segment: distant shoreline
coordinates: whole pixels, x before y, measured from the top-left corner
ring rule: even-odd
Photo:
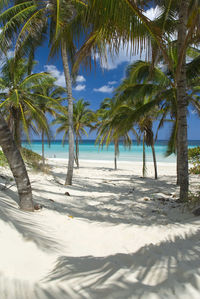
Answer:
[[[86,142],[84,141],[89,142],[94,142],[97,140],[95,139],[84,139],[79,143]],[[200,139],[188,139],[188,142],[199,142],[200,144]],[[168,139],[160,139],[156,141],[156,143],[159,142],[168,142]],[[57,140],[52,140],[51,143],[56,142],[62,142],[62,139],[55,139]],[[30,143],[35,142],[41,142],[41,139],[35,139],[30,141],[32,142]],[[137,140],[133,139],[132,142],[137,143]],[[22,142],[24,142],[28,143],[28,140],[22,140]],[[45,143],[48,143],[48,140],[45,140]],[[65,141],[66,145],[68,142],[69,141]],[[122,142],[121,140],[120,142]]]
[[[95,144],[95,140],[83,140],[79,145],[79,160],[89,160],[96,161],[94,160],[105,161],[113,161],[114,157],[114,146],[112,143],[108,146],[99,147],[99,145]],[[131,147],[124,147],[123,143],[119,143],[119,155],[117,160],[120,162],[124,161],[133,162],[142,162],[143,152],[143,148],[142,144],[139,144],[134,140]],[[46,141],[44,145],[46,159],[47,158],[53,158],[68,159],[68,145],[67,141],[63,146],[62,141],[58,140],[53,140],[50,145]],[[170,156],[166,157],[167,145],[167,140],[160,140],[155,143],[155,147],[156,155],[157,162],[170,163],[176,163],[176,158],[175,154],[171,154]],[[42,153],[42,144],[41,140],[35,140],[30,143],[26,142],[22,142],[22,146],[32,150],[37,153],[41,155]],[[152,162],[152,152],[151,147],[145,147],[146,157],[146,162]],[[200,146],[200,140],[189,140],[189,147]]]
[[[95,140],[83,140],[79,145],[79,159],[82,160],[88,160],[88,159],[93,161],[98,160],[102,161],[104,160],[109,161],[113,161],[114,157],[114,146],[112,143],[108,146],[99,147],[99,145],[95,144]],[[143,148],[142,144],[139,144],[134,140],[131,147],[124,147],[123,143],[119,143],[119,155],[117,160],[120,162],[124,161],[135,162],[142,162],[143,152]],[[50,145],[46,141],[44,145],[46,159],[47,158],[53,158],[68,159],[68,145],[67,141],[63,146],[62,141],[58,140],[53,140]],[[166,158],[167,144],[167,140],[160,140],[155,143],[155,147],[156,155],[157,162],[176,163],[176,155],[172,154]],[[35,140],[30,143],[26,142],[22,142],[22,146],[32,150],[37,153],[41,155],[42,153],[42,144],[41,140]],[[152,152],[151,147],[145,147],[146,157],[146,162],[153,162],[152,156]],[[192,140],[188,142],[190,147],[200,146],[200,140]]]
[[[112,164],[113,161],[109,160],[96,160],[84,159],[80,159],[79,161],[81,165],[81,161],[83,163],[91,163],[93,166],[97,164]],[[142,167],[142,162],[140,161],[126,161],[122,160],[121,162],[119,159],[118,164],[121,165],[128,165],[128,164],[140,166]],[[52,163],[60,162],[58,163],[62,162],[65,164],[67,164],[68,160],[67,158],[59,158],[55,157],[57,158],[47,158],[47,161],[54,162]],[[173,166],[177,163],[175,162],[158,162],[156,163],[160,166]],[[153,162],[151,161],[147,161],[147,164],[152,167],[153,167]]]

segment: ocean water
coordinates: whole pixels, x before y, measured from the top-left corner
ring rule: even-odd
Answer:
[[[99,148],[99,145],[95,145],[95,140],[84,140],[80,143],[79,150],[79,158],[86,160],[113,160],[114,156],[114,144],[109,144],[108,149],[105,145],[103,148]],[[142,161],[142,145],[137,145],[136,141],[134,141],[130,149],[124,147],[123,144],[120,144],[119,149],[120,153],[119,153],[118,161],[133,161],[131,162],[138,161],[138,162]],[[61,140],[55,140],[57,141],[52,141],[50,147],[46,141],[45,144],[45,158],[68,158],[68,145],[66,142],[63,147]],[[168,157],[165,157],[167,146],[167,140],[156,141],[155,147],[157,162],[167,162],[171,163],[176,161],[176,156],[172,155]],[[41,154],[42,150],[42,146],[41,141],[32,141],[30,145],[28,142],[23,142],[23,146],[24,146],[40,154]],[[153,161],[152,156],[152,152],[150,147],[146,147],[146,161]],[[200,146],[200,140],[192,140],[188,142],[190,147]]]

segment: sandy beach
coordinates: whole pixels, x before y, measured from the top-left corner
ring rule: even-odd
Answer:
[[[73,298],[77,299],[86,298],[98,299],[105,298],[115,298],[119,299],[132,298],[144,299],[173,298],[199,298],[200,290],[200,217],[195,217],[192,212],[177,201],[178,195],[178,189],[176,185],[176,165],[172,163],[158,163],[158,181],[154,180],[153,165],[148,163],[147,177],[142,179],[142,164],[138,162],[119,162],[117,171],[113,171],[113,162],[105,161],[80,161],[80,169],[74,169],[74,186],[64,186],[67,167],[67,161],[60,159],[48,159],[52,171],[48,174],[29,172],[33,190],[34,201],[42,205],[42,209],[33,213],[26,213],[18,209],[16,188],[9,170],[1,167],[0,190],[0,299],[58,299]],[[191,175],[190,180],[191,188],[193,192],[199,188],[199,176]]]

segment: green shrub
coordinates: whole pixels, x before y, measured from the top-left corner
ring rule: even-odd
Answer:
[[[29,149],[25,148],[21,148],[21,153],[24,161],[27,165],[35,170],[40,171],[49,172],[49,168],[46,164],[44,168],[42,164],[42,156],[36,153]],[[8,164],[7,160],[3,152],[1,150],[0,153],[0,166],[7,166]]]
[[[7,159],[6,158],[3,152],[1,150],[0,153],[0,166],[3,166],[4,167],[8,165]]]
[[[36,153],[29,149],[25,148],[21,148],[21,153],[23,158],[27,165],[37,171],[42,171],[48,173],[50,169],[48,165],[45,165],[43,168],[42,160],[42,156]]]
[[[192,192],[189,191],[187,205],[187,207],[191,210],[198,206],[199,206],[200,200],[200,191]]]
[[[200,174],[200,165],[195,165],[197,166],[194,166],[189,169],[189,173],[194,174]]]
[[[42,161],[42,156],[36,153],[29,149],[25,148],[22,147],[21,149],[21,153],[23,158],[25,162],[30,163],[41,163]]]
[[[200,174],[200,146],[197,147],[188,149],[188,159],[189,163],[193,164],[193,165],[189,170],[190,173],[195,174]]]

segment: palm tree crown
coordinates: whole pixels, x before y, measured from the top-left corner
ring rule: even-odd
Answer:
[[[28,62],[24,59],[20,59],[16,60],[13,58],[7,59],[2,68],[2,75],[0,79],[0,90],[1,88],[0,99],[1,103],[0,104],[1,111],[4,111],[7,117],[9,126],[13,134],[15,140],[20,147],[21,143],[21,126],[22,126],[29,139],[29,130],[28,125],[30,117],[35,120],[37,124],[47,129],[47,122],[43,115],[43,111],[41,111],[37,104],[37,100],[39,95],[34,92],[39,86],[49,84],[53,78],[49,74],[45,73],[34,73],[28,76]]]
[[[89,136],[86,130],[86,128],[91,128],[93,127],[92,123],[93,123],[95,119],[95,115],[89,108],[88,110],[89,102],[85,101],[81,99],[73,103],[73,120],[74,124],[75,142],[76,146],[75,151],[75,159],[78,169],[79,167],[79,143],[82,138],[83,135]],[[56,118],[53,122],[53,124],[56,124],[60,126],[56,129],[56,134],[61,133],[59,132],[64,132],[63,139],[63,143],[64,143],[68,135],[69,131],[69,114],[67,109],[63,109],[61,113],[56,113]]]

